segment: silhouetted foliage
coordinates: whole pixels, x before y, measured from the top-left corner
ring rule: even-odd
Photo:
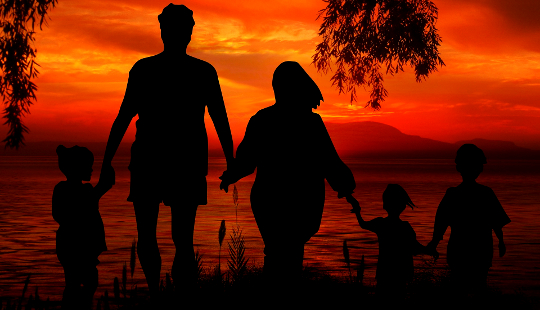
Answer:
[[[40,66],[35,62],[37,50],[33,45],[35,32],[35,25],[37,21],[41,30],[46,21],[47,12],[56,5],[57,0],[0,0],[0,68],[2,72],[0,78],[0,93],[5,106],[4,111],[5,124],[9,126],[8,136],[1,142],[6,142],[6,147],[19,149],[20,145],[24,145],[24,133],[28,133],[28,129],[22,122],[22,117],[29,112],[29,107],[36,99],[35,91],[38,87],[30,80],[37,77],[38,73],[36,66]]]
[[[328,3],[326,8],[320,11],[319,18],[323,15],[323,21],[318,34],[324,40],[317,45],[313,61],[318,71],[325,73],[332,69],[331,64],[335,63],[335,70],[331,79],[334,86],[342,93],[349,92],[351,103],[357,99],[357,86],[370,88],[370,98],[366,105],[378,110],[388,93],[383,84],[383,70],[392,75],[403,70],[404,65],[414,67],[417,83],[445,64],[440,57],[438,49],[441,39],[435,26],[438,16],[438,9],[432,1],[426,0],[323,0]]]

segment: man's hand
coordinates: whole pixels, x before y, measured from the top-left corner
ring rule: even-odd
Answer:
[[[227,194],[228,192],[228,187],[231,183],[227,180],[227,171],[224,171],[222,175],[218,178],[222,180],[222,182],[220,184],[220,190],[224,190]]]
[[[506,247],[504,241],[499,241],[498,245],[499,251],[499,257],[503,257],[505,255],[506,251]]]
[[[103,182],[111,187],[115,184],[115,171],[111,164],[104,164],[102,167],[100,175],[100,181]]]

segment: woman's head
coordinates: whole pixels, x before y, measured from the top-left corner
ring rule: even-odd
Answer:
[[[383,208],[390,214],[395,214],[399,215],[403,212],[407,205],[411,207],[411,210],[415,206],[408,195],[406,191],[400,185],[396,184],[388,184],[387,187],[383,193]]]
[[[94,157],[91,151],[84,147],[74,146],[70,148],[66,148],[64,145],[59,145],[56,150],[58,158],[59,167],[63,174],[69,179],[79,179],[85,181],[90,181],[91,177],[92,170],[92,166],[94,161]]]
[[[273,75],[272,85],[274,90],[275,98],[277,104],[287,104],[293,107],[316,109],[320,105],[320,101],[324,100],[320,90],[316,84],[298,62],[287,61],[280,64],[276,69]]]
[[[487,163],[486,158],[482,150],[473,144],[464,144],[458,149],[455,160],[456,165],[456,169],[462,176],[464,180],[475,180],[480,174],[483,170],[483,165]]]

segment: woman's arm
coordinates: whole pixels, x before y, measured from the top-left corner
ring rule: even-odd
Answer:
[[[338,198],[345,197],[353,193],[356,186],[354,176],[349,168],[340,158],[335,148],[323,122],[321,117],[317,114],[319,132],[321,139],[323,155],[324,176],[334,191],[338,192]]]
[[[256,167],[256,153],[257,137],[261,134],[257,132],[257,123],[255,115],[250,120],[247,126],[244,138],[237,148],[235,161],[233,165],[229,166],[220,178],[222,181],[219,188],[228,192],[228,185],[235,183],[242,178],[253,173]]]
[[[493,229],[497,238],[498,238],[499,244],[498,242],[499,253],[499,257],[503,257],[505,255],[506,251],[506,247],[504,242],[503,235],[502,226],[501,228],[497,228]]]

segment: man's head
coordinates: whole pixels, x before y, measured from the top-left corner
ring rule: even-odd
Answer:
[[[463,180],[475,180],[480,174],[483,170],[483,165],[487,163],[486,158],[482,150],[473,144],[464,144],[458,149],[455,160],[456,166],[457,171],[462,175]]]
[[[195,24],[193,17],[193,12],[184,5],[175,5],[171,3],[163,9],[162,13],[157,16],[160,23],[161,33],[161,37],[166,49],[168,48],[179,49],[185,49],[191,40],[192,31]]]

